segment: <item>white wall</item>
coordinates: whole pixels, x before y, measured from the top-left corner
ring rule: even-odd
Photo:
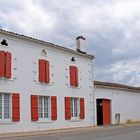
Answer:
[[[111,101],[111,118],[112,124],[116,124],[115,114],[118,113],[120,114],[120,123],[125,123],[129,120],[134,121],[140,121],[140,93],[126,91],[122,90],[118,90],[103,88],[97,88],[96,86],[94,93],[94,97],[95,107],[96,109],[96,99],[103,98],[112,100]],[[95,113],[95,125],[97,125],[97,121],[96,112]]]
[[[93,89],[92,80],[93,82],[92,75],[92,63],[91,59],[79,55],[75,55],[71,53],[62,51],[61,50],[52,48],[48,46],[39,45],[32,42],[23,41],[9,37],[0,35],[0,42],[2,39],[6,39],[9,45],[6,47],[0,46],[0,50],[10,51],[12,54],[12,78],[9,80],[0,80],[0,92],[14,93],[12,92],[20,93],[20,112],[21,116],[19,122],[0,123],[0,133],[7,132],[27,131],[44,130],[62,128],[73,127],[88,126],[93,125]],[[30,94],[37,95],[57,96],[58,118],[56,121],[52,121],[44,123],[36,122],[31,122],[30,98]],[[85,97],[85,115],[86,115],[85,119],[73,122],[65,120],[64,101],[64,96],[77,97]],[[45,49],[47,53],[46,59],[49,60],[51,67],[51,83],[48,85],[40,84],[38,81],[38,58],[46,58],[41,55],[41,49]],[[76,62],[74,65],[78,66],[79,70],[79,77],[80,87],[76,89],[69,87],[69,65],[73,63],[71,63],[71,57],[75,56]]]

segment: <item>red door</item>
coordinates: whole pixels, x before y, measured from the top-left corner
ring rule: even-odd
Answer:
[[[103,110],[103,125],[111,125],[111,117],[110,104],[110,100],[104,99],[102,100]]]

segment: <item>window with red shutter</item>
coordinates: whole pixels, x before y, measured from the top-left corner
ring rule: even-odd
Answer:
[[[15,121],[20,121],[20,95],[17,93],[13,93],[12,96],[12,120]]]
[[[0,77],[11,78],[11,53],[9,52],[0,51]]]
[[[75,66],[70,66],[70,69],[69,67],[70,73],[69,71],[70,75],[70,85],[73,86],[77,87],[79,85],[78,80],[78,68]]]
[[[4,77],[5,75],[5,52],[4,51],[0,51],[0,77]]]
[[[5,60],[6,66],[6,72],[5,70],[6,73],[5,74],[6,78],[11,78],[11,53],[10,52],[6,52],[6,62]]]
[[[57,97],[56,96],[52,96],[51,99],[51,119],[53,120],[57,120]]]
[[[43,59],[39,59],[39,82],[49,83],[50,81],[50,66],[49,61]]]
[[[45,82],[48,83],[50,82],[50,66],[49,61],[45,61]]]
[[[34,121],[38,121],[38,96],[36,95],[31,95],[31,120]]]
[[[75,86],[78,87],[79,86],[78,75],[78,69],[79,68],[75,67]]]
[[[39,82],[45,82],[45,62],[46,64],[45,60],[39,59]]]
[[[84,119],[85,117],[85,113],[84,102],[84,98],[80,98],[80,119]]]
[[[66,120],[70,120],[71,118],[70,105],[70,97],[65,97],[65,118]]]

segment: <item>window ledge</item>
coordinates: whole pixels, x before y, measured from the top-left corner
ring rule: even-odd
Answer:
[[[55,83],[51,82],[49,83],[39,82],[35,82],[38,84],[44,86],[51,86]]]
[[[79,118],[71,118],[73,119],[69,120],[69,122],[78,122],[82,120]]]
[[[52,123],[52,120],[48,119],[40,119],[36,122],[39,123]]]
[[[0,120],[0,125],[11,124],[15,123],[14,122],[10,120]]]

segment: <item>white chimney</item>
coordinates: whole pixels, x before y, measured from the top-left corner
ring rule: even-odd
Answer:
[[[77,49],[77,51],[82,53],[86,53],[85,46],[86,39],[82,36],[78,36],[76,39]]]

